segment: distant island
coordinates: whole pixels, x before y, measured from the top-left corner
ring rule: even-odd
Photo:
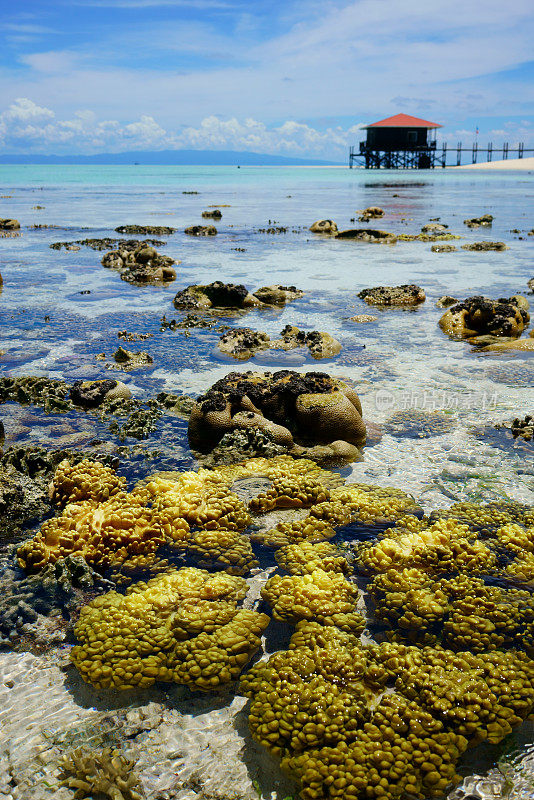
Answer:
[[[93,165],[161,165],[232,166],[337,166],[345,162],[297,158],[249,152],[198,150],[163,150],[161,151],[132,151],[117,153],[106,153],[87,155],[78,154],[70,155],[14,154],[0,154],[0,164],[40,164]]]

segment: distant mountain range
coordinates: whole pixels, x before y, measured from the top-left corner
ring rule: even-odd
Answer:
[[[312,159],[305,159],[249,152],[197,150],[164,150],[162,151],[133,151],[118,153],[107,153],[87,155],[0,154],[0,164],[43,164],[88,165],[200,165],[213,166],[217,165],[234,166],[336,166],[343,162]]]

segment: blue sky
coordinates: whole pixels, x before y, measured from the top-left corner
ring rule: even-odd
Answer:
[[[518,0],[509,5],[499,0],[362,0],[350,2],[209,0],[20,0],[18,5],[0,0],[3,21],[0,51],[0,152],[66,153],[179,148],[251,150],[289,155],[345,158],[347,145],[359,141],[359,126],[401,111],[444,123],[443,137],[450,143],[470,142],[478,125],[480,142],[524,141],[534,147],[533,15],[531,0]]]

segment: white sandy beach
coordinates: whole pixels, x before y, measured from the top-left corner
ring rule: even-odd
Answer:
[[[451,167],[457,169],[482,170],[502,170],[525,171],[534,171],[534,157],[525,157],[527,158],[502,160],[473,164],[469,164],[458,167]]]

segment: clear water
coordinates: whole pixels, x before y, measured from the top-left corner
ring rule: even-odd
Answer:
[[[0,272],[4,278],[0,304],[0,375],[40,374],[72,381],[79,378],[120,377],[140,399],[164,389],[196,396],[231,369],[270,368],[318,369],[345,377],[358,388],[367,420],[384,424],[395,411],[413,408],[443,411],[452,422],[449,430],[425,437],[386,432],[379,443],[365,449],[363,460],[350,468],[352,479],[400,487],[413,492],[427,509],[445,507],[457,499],[511,498],[534,503],[534,448],[493,431],[493,424],[534,411],[534,356],[475,352],[467,343],[449,341],[437,326],[441,311],[434,304],[443,293],[460,298],[479,293],[496,298],[528,292],[527,281],[534,276],[534,237],[526,234],[534,225],[534,179],[529,173],[379,172],[330,168],[131,167],[0,166],[0,217],[15,217],[21,222],[21,237],[0,239]],[[214,353],[219,334],[215,328],[160,332],[160,317],[180,318],[171,301],[180,287],[219,280],[244,284],[251,289],[271,283],[294,284],[306,294],[280,311],[256,311],[219,322],[277,334],[287,323],[331,333],[343,343],[340,355],[331,361],[313,362],[304,353],[266,354],[242,365],[224,361]],[[84,247],[76,252],[51,250],[51,242],[112,236],[117,225],[136,223],[176,227],[161,251],[180,261],[177,280],[167,288],[133,287],[99,264],[103,254]],[[322,238],[307,231],[313,221],[330,217],[342,228],[355,226],[349,221],[370,204],[385,208],[386,217],[368,225],[399,233],[418,233],[423,225],[436,216],[462,238],[453,244],[489,239],[507,242],[508,251],[432,253],[428,242],[398,242],[394,247]],[[105,426],[84,415],[47,415],[34,408],[6,404],[1,409],[7,444],[36,442],[52,446],[83,446],[96,437],[114,439]],[[415,310],[373,310],[356,296],[363,287],[417,283],[426,290],[427,301]],[[95,356],[103,352],[109,357],[119,345],[118,330],[152,333],[151,339],[124,345],[129,349],[148,351],[155,361],[150,369],[126,374],[110,373]],[[145,445],[160,450],[165,467],[191,464],[184,422],[163,420]],[[195,239],[182,233],[186,226],[201,223],[201,211],[219,203],[223,213],[216,237]],[[467,229],[462,220],[485,213],[494,214],[493,228]],[[375,314],[377,321],[360,325],[349,318],[358,314]],[[287,232],[272,236],[258,231],[270,225],[287,227]],[[77,712],[69,707],[69,724],[74,724]],[[19,668],[5,661],[6,675]],[[82,724],[91,701],[84,700]],[[36,224],[56,227],[33,229]]]

